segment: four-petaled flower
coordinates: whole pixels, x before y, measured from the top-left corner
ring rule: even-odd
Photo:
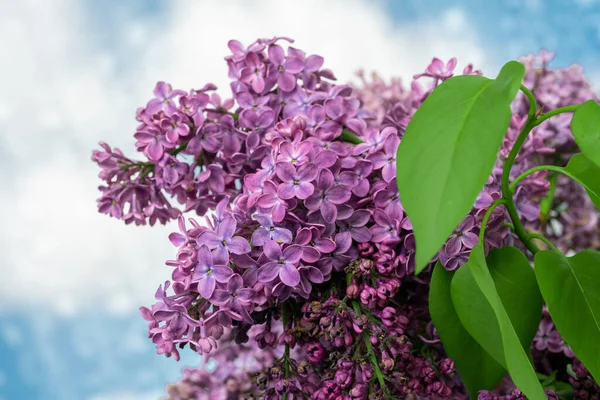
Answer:
[[[173,90],[170,84],[163,82],[158,82],[154,90],[154,94],[156,97],[148,102],[146,108],[146,112],[152,115],[157,113],[162,110],[169,117],[177,111],[177,106],[174,101],[174,97],[186,95],[186,92],[182,90]]]
[[[261,282],[271,282],[279,276],[282,283],[291,287],[297,286],[300,282],[301,278],[297,268],[297,265],[302,256],[303,251],[301,247],[297,245],[291,245],[287,247],[282,251],[280,246],[274,241],[267,241],[263,247],[264,255],[267,260],[258,271],[258,280]]]
[[[250,252],[250,246],[248,242],[245,238],[238,236],[233,236],[235,233],[237,225],[235,219],[228,214],[217,227],[215,231],[208,230],[204,232],[198,237],[197,242],[198,246],[205,245],[210,249],[216,249],[215,256],[217,260],[226,260],[229,253],[242,254]]]
[[[205,246],[201,246],[198,251],[197,256],[197,261],[192,279],[192,282],[198,282],[198,292],[205,298],[209,299],[213,294],[217,282],[221,283],[225,283],[233,276],[233,271],[227,266],[223,264],[214,263],[212,252]]]
[[[280,198],[288,200],[296,197],[300,199],[305,199],[314,193],[314,186],[311,182],[315,179],[318,173],[317,167],[311,163],[304,164],[297,169],[290,163],[281,162],[276,164],[275,170],[277,175],[283,182],[279,184],[277,193]]]
[[[350,189],[344,185],[335,185],[334,177],[330,170],[324,169],[320,171],[317,182],[317,189],[312,196],[306,199],[305,204],[308,209],[312,211],[320,210],[323,219],[328,223],[334,223],[337,217],[337,210],[336,205],[342,204],[350,199],[351,195]]]
[[[242,316],[243,320],[249,323],[254,323],[248,312],[248,308],[251,304],[255,293],[253,289],[245,287],[241,275],[235,274],[228,280],[226,289],[215,289],[212,297],[211,297],[210,302],[218,306],[227,307]]]

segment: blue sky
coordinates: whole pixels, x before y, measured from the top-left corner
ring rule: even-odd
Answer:
[[[600,82],[600,3],[593,0],[565,1],[446,1],[442,0],[369,2],[361,0],[286,2],[271,0],[191,1],[57,0],[0,0],[0,59],[9,61],[0,67],[6,94],[0,102],[0,195],[0,278],[4,284],[0,296],[0,400],[152,400],[160,397],[165,384],[178,378],[180,368],[198,362],[195,354],[185,353],[181,363],[156,355],[146,336],[146,323],[138,316],[137,307],[150,304],[156,287],[170,275],[163,263],[175,253],[165,237],[173,228],[130,227],[95,213],[97,171],[89,161],[90,152],[101,139],[132,153],[135,109],[149,98],[156,80],[167,80],[182,88],[199,87],[209,80],[226,86],[227,78],[224,62],[229,37],[248,43],[258,37],[288,35],[297,39],[297,45],[307,51],[321,54],[342,81],[350,80],[358,67],[379,71],[384,77],[399,76],[407,78],[423,70],[432,56],[459,57],[459,66],[471,61],[491,75],[507,60],[544,48],[557,51],[556,67],[580,62],[597,88]]]

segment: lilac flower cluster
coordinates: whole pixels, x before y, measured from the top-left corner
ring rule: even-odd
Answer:
[[[156,304],[139,309],[149,325],[149,336],[160,354],[179,359],[179,351],[186,346],[205,357],[200,369],[186,371],[181,382],[168,388],[170,399],[304,398],[328,399],[405,398],[465,398],[464,388],[439,343],[426,308],[428,272],[414,277],[415,242],[411,224],[404,212],[395,183],[396,151],[409,120],[435,86],[453,75],[457,60],[435,60],[405,89],[398,79],[387,84],[376,77],[359,88],[335,84],[333,72],[323,68],[324,58],[284,45],[290,38],[259,39],[247,47],[236,41],[229,41],[230,55],[225,58],[231,80],[232,99],[221,100],[211,83],[198,90],[174,90],[168,83],[158,82],[152,99],[137,112],[136,148],[147,160],[135,161],[105,144],[91,156],[101,168],[100,178],[104,181],[98,211],[139,226],[178,219],[179,230],[168,237],[177,250],[175,258],[165,263],[173,269],[171,278],[155,292]],[[466,262],[487,208],[500,196],[501,165],[527,117],[528,101],[519,96],[513,105],[514,115],[494,171],[472,209],[434,259],[452,271]],[[511,174],[515,176],[537,163],[537,158],[564,154],[564,129],[542,125],[535,130],[521,151]],[[539,199],[547,195],[549,184],[544,171],[524,179],[516,192],[516,207],[531,229],[541,229]],[[526,82],[546,106],[553,109],[557,88],[535,65],[541,62],[545,71],[546,55],[530,60]],[[485,251],[512,242],[506,211],[497,207],[486,230]],[[579,97],[592,96],[588,86],[574,73],[563,78],[572,85],[564,100],[569,102],[575,86]],[[542,334],[535,340],[540,352],[556,348],[561,339]],[[566,212],[559,216],[565,229],[573,229],[576,217]],[[192,211],[206,220],[184,219],[183,214]],[[481,74],[468,64],[462,74]],[[215,361],[219,367],[211,373],[207,363]],[[566,191],[556,190],[557,198],[569,196]],[[589,210],[589,204],[581,202],[581,210]]]

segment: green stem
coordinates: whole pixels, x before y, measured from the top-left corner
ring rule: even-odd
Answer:
[[[539,249],[528,237],[528,235],[519,217],[513,197],[513,193],[509,184],[510,172],[520,149],[534,125],[536,121],[535,116],[535,111],[536,105],[532,94],[528,89],[523,86],[521,88],[529,98],[530,104],[530,109],[529,116],[523,128],[511,150],[505,162],[502,177],[501,189],[503,197],[506,201],[505,206],[514,225],[514,231],[519,238],[530,251],[535,254]]]
[[[289,361],[290,351],[289,344],[285,344],[283,359],[284,365],[284,375],[287,380],[290,376],[290,368]],[[281,308],[282,322],[283,328],[283,332],[285,332],[287,324],[287,308],[285,303],[282,303]],[[282,400],[287,400],[288,396],[287,392],[283,394]]]
[[[530,239],[537,239],[543,242],[547,245],[553,250],[559,254],[562,254],[558,248],[547,238],[541,234],[535,233],[530,233],[529,236]]]
[[[517,184],[530,175],[536,172],[547,170],[545,171],[552,171],[563,174],[578,182],[579,180],[568,171],[564,168],[552,165],[541,165],[532,168],[526,171],[521,174],[512,182],[510,186],[510,190],[512,191],[516,188]]]
[[[539,125],[545,121],[553,116],[563,113],[576,111],[580,106],[582,104],[578,104],[576,105],[572,105],[555,109],[546,113],[542,115],[535,121],[534,126],[534,127]]]
[[[347,130],[343,130],[341,135],[339,138],[340,141],[349,142],[349,143],[358,144],[363,143],[363,141],[353,134],[351,133]]]
[[[506,205],[507,201],[506,199],[502,198],[493,202],[486,212],[483,219],[479,235],[479,242],[483,245],[485,234],[485,230],[489,219],[494,209],[500,205]]]
[[[535,117],[536,111],[537,109],[535,96],[533,94],[526,86],[522,85],[521,85],[520,89],[522,90],[527,97],[529,102],[529,106],[528,119],[534,119]]]
[[[375,354],[373,350],[372,345],[368,336],[363,333],[363,341],[369,355],[370,361],[374,369],[374,372],[379,384],[383,391],[386,399],[392,399],[390,392],[385,381],[385,378],[380,368]],[[360,308],[360,304],[358,300],[354,299],[352,301],[352,306],[355,313],[358,316],[362,315]],[[346,277],[347,285],[350,285],[352,277],[351,273],[347,273]]]

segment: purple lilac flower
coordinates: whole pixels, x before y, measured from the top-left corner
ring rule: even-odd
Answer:
[[[225,283],[232,277],[233,272],[227,265],[215,263],[211,251],[205,246],[201,246],[198,251],[197,258],[197,262],[194,268],[194,274],[192,278],[192,282],[198,282],[198,292],[205,298],[210,299],[215,289],[217,282],[221,283]]]
[[[218,260],[226,260],[229,253],[240,254],[244,254],[250,252],[250,246],[248,242],[245,238],[238,236],[234,236],[236,228],[236,223],[233,217],[227,215],[217,227],[216,231],[212,231],[208,230],[198,237],[197,242],[199,246],[205,245],[210,249],[216,249],[215,256]]]
[[[297,245],[292,245],[287,247],[282,251],[281,247],[274,241],[267,241],[263,247],[264,255],[269,261],[263,264],[258,271],[258,278],[260,282],[271,282],[278,277],[286,285],[292,287],[297,286],[300,282],[300,275],[296,266],[302,257],[302,248]]]

